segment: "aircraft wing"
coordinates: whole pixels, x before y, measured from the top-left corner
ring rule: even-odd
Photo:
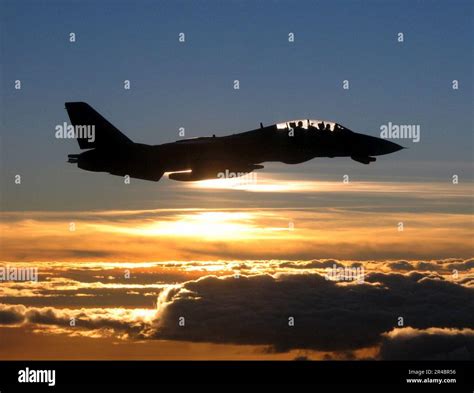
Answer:
[[[233,163],[225,162],[210,162],[208,163],[199,163],[193,166],[190,171],[182,172],[175,172],[170,174],[169,177],[171,180],[182,181],[195,181],[211,179],[218,179],[239,177],[258,169],[263,169],[262,165],[248,163],[244,162],[240,163],[232,162]]]
[[[129,176],[130,178],[134,178],[143,180],[154,181],[156,182],[160,180],[164,173],[160,170],[148,170],[146,171],[142,170],[138,171],[133,169],[129,170],[126,170],[118,172],[119,171],[113,171],[107,172],[113,175],[122,176],[120,177]]]

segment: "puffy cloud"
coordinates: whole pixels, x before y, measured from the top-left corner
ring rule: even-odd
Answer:
[[[344,284],[328,281],[320,274],[287,274],[243,276],[239,278],[210,276],[186,283],[169,295],[168,302],[158,310],[160,314],[155,337],[178,340],[206,342],[268,345],[276,351],[300,349],[329,350],[333,351],[350,350],[378,345],[383,333],[397,327],[400,316],[406,325],[419,328],[442,327],[462,328],[474,326],[474,290],[445,280],[440,276],[415,272],[407,275],[397,274],[373,273],[368,275],[364,284]],[[185,317],[185,327],[178,324],[181,317]],[[289,326],[289,317],[294,317],[294,326]]]
[[[474,360],[474,329],[453,329],[431,328],[422,330],[410,328],[397,328],[387,333],[384,333],[380,349],[380,358],[386,360]]]
[[[24,321],[25,317],[24,316],[24,312],[25,308],[22,306],[17,306],[3,307],[3,305],[0,305],[0,325],[13,325],[20,324]]]
[[[154,314],[154,310],[100,308],[92,309],[57,309],[49,307],[36,307],[12,306],[0,304],[0,325],[21,324],[25,324],[34,326],[49,325],[64,328],[60,330],[63,333],[90,335],[96,331],[105,330],[126,333],[133,336],[139,337],[141,333],[146,331],[146,326],[149,326]],[[74,323],[70,324],[73,319]]]
[[[474,259],[469,259],[471,260],[463,261],[461,260],[454,262],[448,264],[448,268],[451,269],[455,270],[464,271],[474,269]]]

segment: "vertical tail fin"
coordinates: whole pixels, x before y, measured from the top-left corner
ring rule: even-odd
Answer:
[[[134,143],[88,104],[84,102],[65,102],[66,109],[72,125],[74,126],[77,133],[77,139],[81,149],[102,148],[107,148],[113,146]],[[94,126],[94,138],[89,138],[79,131],[87,129],[87,126]]]

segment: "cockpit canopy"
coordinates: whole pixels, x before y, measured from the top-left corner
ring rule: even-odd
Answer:
[[[297,120],[292,120],[276,124],[277,129],[287,130],[291,128],[300,128],[304,129],[335,132],[342,131],[351,131],[346,128],[334,122],[322,120],[308,119],[299,119]]]

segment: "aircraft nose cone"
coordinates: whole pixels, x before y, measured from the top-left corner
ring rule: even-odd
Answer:
[[[381,149],[385,152],[381,154],[387,154],[391,153],[404,149],[404,147],[393,142],[386,140],[381,140],[383,141],[381,147]]]
[[[389,154],[400,150],[405,148],[404,147],[388,140],[371,136],[363,136],[360,142],[359,147],[364,150],[367,155],[373,156]]]

